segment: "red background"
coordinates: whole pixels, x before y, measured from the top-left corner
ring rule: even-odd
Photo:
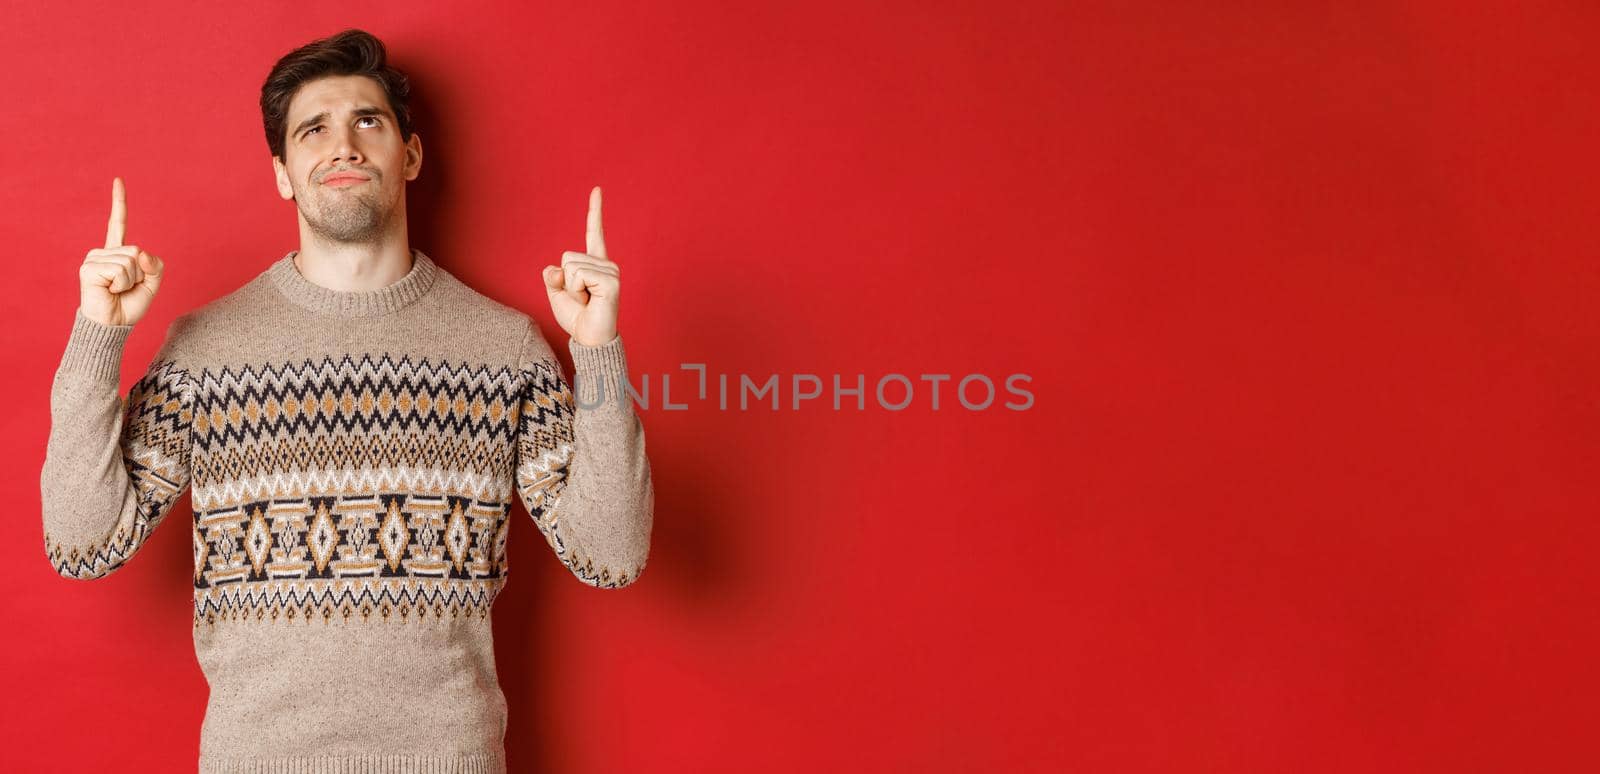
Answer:
[[[674,373],[674,401],[691,398],[689,361],[721,374],[821,374],[830,390],[797,410],[717,410],[715,400],[643,412],[658,489],[654,554],[638,586],[602,593],[570,578],[517,507],[512,580],[495,611],[513,771],[1592,771],[1595,763],[1597,333],[1594,196],[1600,9],[1581,3],[1394,9],[1375,4],[885,3],[615,3],[426,6],[388,1],[339,9],[55,2],[9,6],[0,36],[6,268],[5,473],[12,536],[2,544],[9,771],[192,771],[207,690],[191,648],[187,496],[132,563],[92,584],[58,578],[43,557],[37,482],[48,430],[47,390],[77,303],[75,266],[103,239],[112,175],[128,182],[129,240],[166,258],[170,279],[128,344],[124,388],[145,366],[175,315],[234,289],[297,245],[293,206],[276,198],[256,100],[270,63],[293,47],[352,25],[377,33],[414,80],[426,161],[410,193],[411,241],[471,285],[555,328],[537,272],[581,241],[588,187],[602,185],[610,257],[627,268],[621,325],[635,376]],[[1032,409],[967,411],[948,393],[900,412],[830,408],[833,375],[865,374],[1031,375]]]

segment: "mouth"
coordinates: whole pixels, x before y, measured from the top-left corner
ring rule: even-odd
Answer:
[[[331,187],[347,187],[367,182],[370,182],[370,178],[364,176],[349,174],[343,174],[326,177],[321,184]]]

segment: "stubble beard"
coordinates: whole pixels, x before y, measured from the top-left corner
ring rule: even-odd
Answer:
[[[327,241],[337,243],[372,243],[378,241],[391,215],[391,209],[378,199],[376,178],[371,182],[358,187],[368,190],[332,189],[321,187],[310,197],[296,195],[297,202],[311,202],[301,205],[300,210],[311,231]]]

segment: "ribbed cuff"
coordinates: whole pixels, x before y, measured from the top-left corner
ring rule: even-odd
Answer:
[[[130,325],[105,325],[86,317],[79,308],[75,312],[74,323],[60,365],[60,370],[83,374],[97,379],[115,381],[119,380],[123,353],[125,343],[134,326]]]
[[[568,346],[573,358],[576,396],[581,408],[593,408],[614,405],[628,405],[631,398],[626,388],[628,372],[622,338],[618,335],[606,344],[597,346],[584,345],[569,337]],[[604,398],[597,397],[593,386],[597,382],[604,385]]]
[[[212,756],[199,758],[198,769],[201,774],[349,774],[372,772],[393,772],[397,774],[506,774],[506,763],[503,749],[483,753],[395,754],[378,753],[334,754],[294,757],[264,757],[256,758]]]

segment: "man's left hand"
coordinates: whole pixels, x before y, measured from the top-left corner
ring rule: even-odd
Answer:
[[[617,337],[620,267],[608,258],[603,236],[601,217],[601,190],[597,185],[590,194],[586,233],[586,252],[567,251],[563,253],[560,266],[546,266],[543,271],[544,281],[554,315],[559,325],[578,343],[589,346],[600,346],[609,343]]]

